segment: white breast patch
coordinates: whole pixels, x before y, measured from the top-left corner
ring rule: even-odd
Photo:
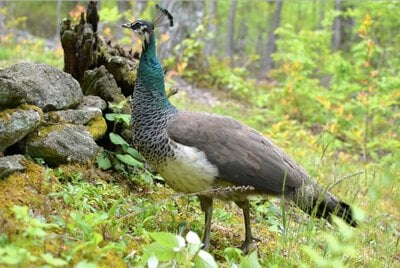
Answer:
[[[217,167],[210,163],[207,159],[206,154],[196,148],[187,146],[177,143],[177,148],[175,148],[175,159],[168,159],[167,164],[160,169],[159,172],[166,182],[176,191],[186,193],[194,193],[212,189],[213,183],[215,179],[218,175],[218,171]]]

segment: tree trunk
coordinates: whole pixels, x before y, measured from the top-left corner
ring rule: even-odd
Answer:
[[[351,17],[343,14],[349,9],[353,8],[353,4],[349,2],[341,0],[335,0],[335,10],[341,13],[340,15],[335,17],[333,25],[332,41],[331,46],[333,50],[344,50],[348,48],[352,37],[352,28],[355,26],[354,19]]]
[[[159,34],[169,34],[169,39],[164,43],[158,45],[158,56],[161,61],[165,58],[171,55],[175,55],[174,49],[178,43],[182,42],[186,38],[190,37],[197,27],[203,23],[203,19],[204,15],[205,5],[204,1],[182,1],[172,0],[161,4],[163,8],[165,8],[173,14],[174,18],[174,24],[173,28],[168,28],[168,30],[158,30]]]
[[[275,12],[272,23],[272,27],[271,25],[268,35],[268,38],[266,48],[266,53],[265,66],[262,70],[264,75],[270,71],[274,66],[272,55],[276,50],[276,42],[278,37],[277,36],[275,32],[280,25],[281,21],[281,14],[283,2],[283,0],[278,0],[276,3]]]
[[[232,65],[233,67],[233,57],[235,46],[234,41],[235,24],[235,20],[237,5],[237,0],[232,0],[231,3],[229,18],[228,25],[227,47],[227,56],[229,59],[231,67]]]
[[[207,26],[208,33],[212,34],[213,38],[211,40],[207,40],[207,42],[205,46],[205,51],[207,55],[211,55],[215,53],[216,49],[216,45],[217,45],[215,41],[217,37],[217,1],[215,0],[210,0],[208,4],[208,15]]]
[[[341,26],[341,21],[339,16],[336,16],[334,20],[332,32],[332,41],[331,45],[333,50],[338,50],[340,46],[341,40],[341,32],[340,34]],[[335,11],[340,11],[340,4],[342,0],[335,0]]]

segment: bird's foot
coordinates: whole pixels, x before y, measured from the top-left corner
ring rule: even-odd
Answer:
[[[240,247],[241,251],[246,254],[256,249],[257,249],[257,244],[253,242],[261,242],[261,240],[257,238],[253,237],[250,238],[252,239],[246,239]]]
[[[203,245],[202,248],[204,251],[208,251],[210,247],[210,243],[208,242],[209,243],[204,243],[203,241]]]

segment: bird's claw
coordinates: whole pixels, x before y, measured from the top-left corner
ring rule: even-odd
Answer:
[[[238,248],[242,250],[242,252],[246,254],[250,252],[251,250],[256,248],[257,244],[252,242],[261,242],[261,239],[255,237],[251,237],[251,239],[246,239],[243,243],[243,244]]]

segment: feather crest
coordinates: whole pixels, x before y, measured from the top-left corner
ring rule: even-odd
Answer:
[[[168,26],[173,27],[173,17],[169,11],[161,7],[157,4],[156,5],[157,14],[155,19],[154,19],[152,23],[153,23],[154,27],[160,27],[166,25],[170,25]]]

